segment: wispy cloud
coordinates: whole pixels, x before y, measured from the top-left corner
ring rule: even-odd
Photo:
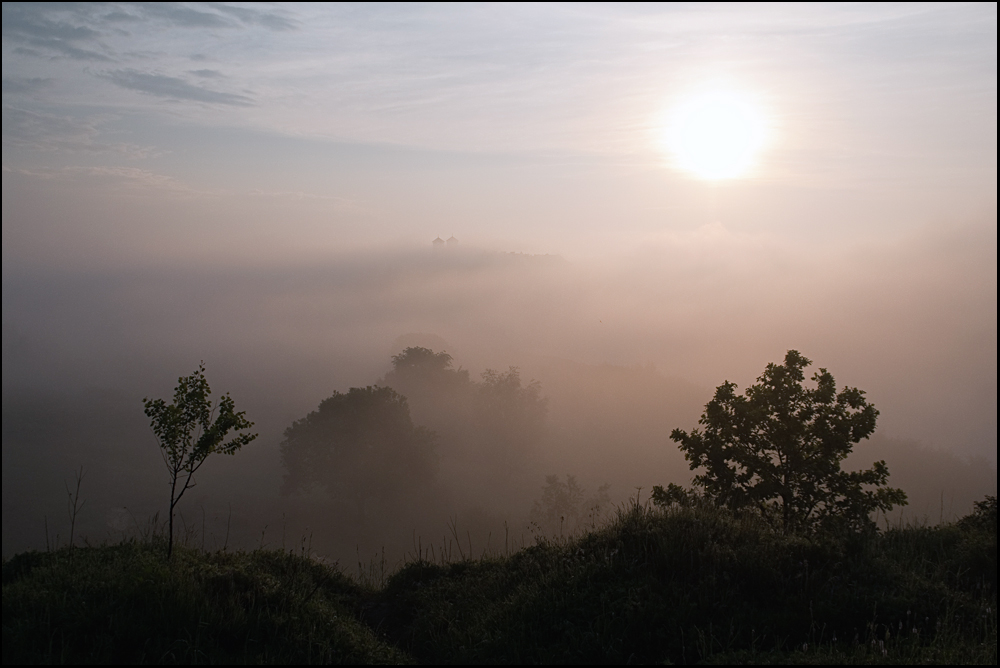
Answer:
[[[2,80],[2,90],[4,94],[19,94],[30,93],[42,89],[53,82],[53,78],[33,77],[4,77]]]
[[[220,72],[216,70],[208,69],[201,69],[197,70],[190,70],[189,73],[204,78],[221,79],[226,77]]]
[[[49,152],[59,151],[73,153],[100,153],[115,154],[135,159],[149,157],[157,153],[153,147],[124,142],[106,141],[101,127],[115,120],[107,116],[101,117],[75,118],[68,116],[61,116],[28,110],[6,104],[3,109],[3,145]]]
[[[175,194],[198,195],[214,195],[218,192],[193,187],[170,176],[144,169],[132,167],[108,166],[69,166],[60,168],[14,169],[5,167],[5,171],[25,176],[46,180],[80,181],[98,180],[106,184],[115,185],[130,190],[151,191],[149,190],[166,191]]]
[[[293,30],[299,25],[285,11],[281,10],[232,6],[221,3],[199,4],[194,6],[182,3],[135,3],[129,7],[135,12],[150,18],[156,18],[167,21],[178,27],[193,28],[235,28],[251,26],[258,26],[275,31]]]
[[[223,4],[145,3],[100,4],[46,3],[4,3],[2,11],[2,33],[5,42],[19,45],[15,48],[21,55],[52,56],[89,61],[115,62],[121,58],[109,44],[143,23],[158,23],[181,29],[243,29],[257,27],[272,31],[286,31],[296,29],[299,25],[286,10],[228,6]]]
[[[161,74],[148,73],[132,69],[113,70],[99,75],[120,87],[169,99],[188,100],[211,104],[219,104],[235,106],[253,106],[253,100],[247,96],[213,90],[189,83],[182,79]]]
[[[227,20],[217,12],[201,10],[181,3],[150,3],[146,4],[138,4],[131,6],[135,11],[148,17],[155,17],[166,20],[180,27],[197,28],[226,28],[232,26],[232,22]]]
[[[71,23],[61,17],[56,17],[34,5],[4,3],[2,11],[2,33],[5,41],[17,43],[66,57],[82,60],[105,61],[113,60],[104,51],[99,41],[100,33],[85,25]]]
[[[211,6],[224,14],[234,17],[246,25],[258,25],[265,28],[276,31],[292,30],[298,27],[299,23],[291,18],[286,14],[278,10],[265,10],[215,3]]]

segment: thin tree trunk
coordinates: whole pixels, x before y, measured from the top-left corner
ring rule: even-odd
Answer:
[[[171,496],[169,509],[168,530],[168,561],[172,555],[173,539],[174,517],[174,511],[176,503],[175,497],[177,477],[176,472],[172,479],[171,490]]]

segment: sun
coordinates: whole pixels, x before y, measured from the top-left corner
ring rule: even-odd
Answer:
[[[753,167],[766,139],[766,128],[762,113],[746,96],[730,91],[711,91],[689,98],[677,108],[670,118],[666,132],[667,147],[672,154],[677,166],[703,179],[714,180],[730,179],[743,176]]]

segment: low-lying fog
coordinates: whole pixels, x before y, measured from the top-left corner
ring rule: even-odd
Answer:
[[[229,391],[261,436],[234,457],[212,456],[179,507],[190,540],[205,547],[310,544],[313,551],[349,564],[383,549],[394,559],[417,544],[442,546],[457,535],[476,552],[529,542],[537,531],[559,531],[531,511],[550,475],[573,476],[583,491],[580,504],[602,501],[598,488],[608,484],[602,509],[667,482],[688,483],[692,475],[668,434],[675,427],[691,429],[716,386],[729,379],[744,387],[789,349],[797,349],[844,384],[862,388],[881,413],[875,437],[858,445],[851,460],[858,467],[885,458],[892,482],[911,496],[903,517],[933,522],[967,513],[973,501],[996,492],[996,217],[982,223],[955,224],[949,232],[915,234],[897,245],[798,246],[769,237],[743,236],[716,224],[668,237],[624,257],[583,259],[489,251],[468,247],[390,249],[348,253],[306,266],[38,271],[5,268],[3,283],[3,555],[67,541],[67,486],[84,467],[77,534],[94,542],[140,532],[168,505],[168,478],[142,406],[143,396],[170,398],[178,376],[192,373],[203,359],[215,396]],[[282,432],[338,390],[395,383],[408,398],[414,421],[439,433],[433,464],[413,479],[395,481],[393,500],[370,504],[364,514],[320,488],[283,493]],[[491,432],[468,415],[486,369],[506,373],[517,367],[522,388],[537,379],[543,418],[502,442],[519,428],[505,422]],[[392,357],[410,346],[451,354],[453,370],[468,371],[468,383],[452,393],[391,375]]]

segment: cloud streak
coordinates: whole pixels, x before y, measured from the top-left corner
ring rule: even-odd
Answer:
[[[102,154],[112,154],[135,159],[147,158],[155,153],[154,147],[125,142],[111,142],[102,140],[102,127],[114,119],[105,117],[72,118],[37,112],[6,104],[3,111],[3,146],[49,153],[56,152]]]
[[[253,106],[254,102],[251,98],[244,95],[222,92],[189,83],[180,78],[130,69],[108,71],[99,76],[123,88],[171,100],[185,100],[211,104],[246,107]]]
[[[182,3],[124,3],[113,5],[26,3],[4,3],[2,12],[3,20],[2,34],[5,42],[21,45],[16,50],[19,54],[102,62],[121,62],[126,57],[110,43],[143,30],[150,23],[164,24],[168,27],[183,30],[237,30],[257,27],[274,32],[293,31],[300,25],[283,10],[228,6],[220,3],[192,6]]]
[[[41,9],[34,5],[12,3],[5,3],[2,10],[3,22],[2,32],[4,40],[41,50],[63,57],[92,61],[113,61],[110,56],[102,52],[104,48],[100,43],[100,32],[84,25],[76,24],[53,17],[52,13]]]
[[[53,78],[33,77],[4,77],[2,81],[2,91],[6,94],[22,94],[35,92],[44,88],[53,82]]]
[[[5,166],[5,170],[13,174],[45,181],[61,181],[67,183],[90,185],[100,184],[104,188],[117,189],[116,196],[128,191],[141,192],[157,191],[177,195],[217,195],[217,192],[195,188],[167,175],[136,167],[71,166],[61,168],[11,169]]]

